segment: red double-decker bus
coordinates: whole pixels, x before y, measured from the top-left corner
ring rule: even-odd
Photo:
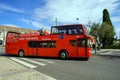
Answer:
[[[73,58],[78,58],[83,57],[81,58],[89,59],[91,57],[91,53],[90,42],[92,38],[91,37],[86,35],[86,31],[84,25],[80,24],[76,24],[72,25],[68,25],[52,26],[51,29],[51,33],[46,35],[46,34],[40,33],[42,32],[36,33],[26,34],[22,34],[15,32],[8,32],[6,38],[6,46],[5,48],[6,54],[13,54],[18,55],[22,57],[23,56],[34,56],[51,57],[58,57],[62,59]]]

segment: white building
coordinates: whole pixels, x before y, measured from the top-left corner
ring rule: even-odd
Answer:
[[[8,31],[13,31],[17,32],[24,33],[36,32],[36,30],[28,29],[20,28],[16,27],[4,26],[0,26],[0,46],[5,46],[6,34]]]

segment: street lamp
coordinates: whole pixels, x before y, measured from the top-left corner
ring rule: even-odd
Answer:
[[[56,27],[58,22],[56,17],[55,19]]]
[[[78,25],[79,18],[76,18],[77,22]]]

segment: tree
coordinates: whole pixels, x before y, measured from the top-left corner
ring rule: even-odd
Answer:
[[[91,25],[91,29],[90,34],[95,37],[96,40],[98,38],[100,33],[99,34],[100,28],[100,24],[98,23],[94,23]]]
[[[106,23],[111,26],[113,26],[109,16],[109,13],[107,9],[104,9],[103,12],[103,19],[102,23]]]
[[[104,44],[103,45],[103,47],[109,46],[113,43],[115,32],[114,34],[113,28],[114,27],[112,27],[106,23],[104,23],[106,22],[102,23],[100,30],[100,36],[99,34],[100,39],[100,43]]]
[[[114,29],[114,28],[110,19],[108,10],[106,9],[104,9],[103,12],[103,19],[102,23],[101,28],[100,40],[103,44],[103,47],[110,46],[113,42],[115,34]]]
[[[94,37],[95,45],[96,46],[98,46],[99,50],[100,48],[100,43],[99,39],[100,33],[100,26],[101,28],[100,23],[94,23],[91,25],[91,29],[90,34]],[[95,48],[95,54],[96,52],[96,47]]]

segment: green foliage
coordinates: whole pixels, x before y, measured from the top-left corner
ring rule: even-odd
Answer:
[[[112,44],[114,40],[115,33],[114,28],[110,19],[108,10],[106,9],[104,9],[103,12],[103,21],[101,27],[100,41],[102,44],[103,42],[103,47],[109,46],[112,45]]]
[[[100,45],[103,44],[103,48],[104,47],[110,46],[113,42],[115,33],[114,30],[115,29],[106,23],[101,24],[101,25],[98,23],[94,23],[91,25],[91,29],[90,33],[93,37],[94,35],[95,41],[100,49]],[[98,41],[98,39],[99,39],[99,40]]]
[[[101,32],[100,31],[101,27],[99,23],[94,23],[91,25],[91,29],[90,34],[93,36],[95,40],[94,40],[96,45],[97,45],[99,49],[100,47],[100,41],[98,40]]]
[[[104,48],[105,46],[109,46],[113,43],[115,32],[114,33],[114,28],[106,23],[104,23],[106,22],[102,23],[100,31],[101,31],[99,38],[100,36],[100,42],[103,43]]]
[[[93,23],[91,27],[91,29],[90,34],[96,38],[99,36],[100,30],[100,24],[98,23]]]
[[[104,22],[111,26],[113,26],[109,16],[109,13],[107,9],[104,9],[103,12],[103,21],[101,22],[105,23]]]
[[[103,20],[102,24],[97,23],[93,23],[91,26],[91,30],[90,33],[93,37],[94,36],[96,44],[97,42],[98,48],[102,43],[103,47],[108,47],[112,45],[113,47],[112,43],[113,44],[115,33],[114,28],[110,19],[108,10],[106,9],[104,9],[103,12]]]
[[[115,44],[108,46],[102,48],[105,49],[120,49],[120,44],[115,45],[117,44],[113,45]]]

